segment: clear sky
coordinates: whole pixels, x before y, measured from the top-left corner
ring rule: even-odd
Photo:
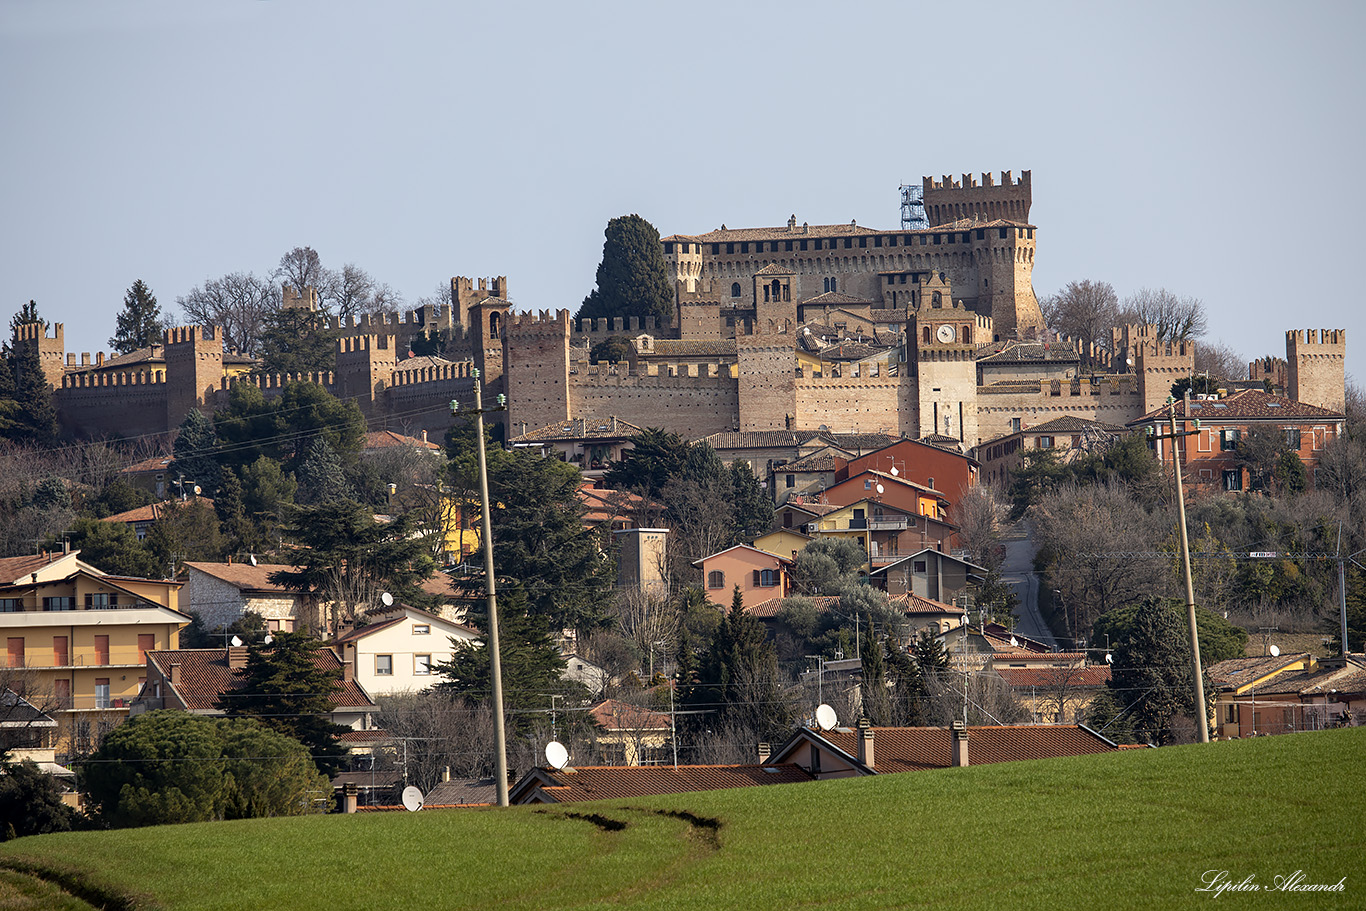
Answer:
[[[1110,280],[1122,296],[1148,285],[1202,298],[1211,314],[1211,336],[1249,357],[1283,353],[1285,328],[1347,328],[1349,373],[1366,380],[1366,319],[1357,272],[1366,261],[1345,218],[1366,208],[1363,160],[1366,4],[1345,2],[941,3],[881,2],[493,3],[315,0],[3,1],[0,12],[0,320],[33,297],[46,319],[65,322],[67,351],[105,350],[126,288],[141,277],[169,310],[190,287],[235,270],[267,274],[289,248],[312,245],[331,268],[354,262],[414,301],[454,275],[505,276],[519,309],[576,309],[593,285],[607,219],[635,211],[665,234],[798,222],[897,226],[900,184],[929,175],[1032,169],[1037,248],[1034,285],[1041,297],[1074,279]]]

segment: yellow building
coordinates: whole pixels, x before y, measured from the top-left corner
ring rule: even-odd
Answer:
[[[21,693],[35,706],[58,720],[57,753],[67,755],[93,748],[104,732],[121,723],[144,678],[147,650],[177,648],[179,632],[192,618],[179,610],[180,582],[113,576],[79,560],[79,551],[66,554],[44,554],[0,559],[0,627],[7,643],[0,657],[4,686]]]

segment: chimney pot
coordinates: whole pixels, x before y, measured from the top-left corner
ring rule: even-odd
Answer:
[[[227,650],[227,657],[229,669],[235,670],[244,668],[247,662],[248,654],[248,646],[229,646]]]
[[[870,768],[875,767],[874,733],[866,717],[860,717],[858,724],[858,739],[857,758],[864,765]]]
[[[771,744],[768,742],[758,742],[758,762],[761,764],[767,763],[771,755]]]

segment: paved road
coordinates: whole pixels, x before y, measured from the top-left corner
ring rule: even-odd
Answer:
[[[1002,568],[1003,580],[1010,584],[1019,601],[1014,613],[1017,619],[1016,631],[1054,648],[1059,646],[1038,612],[1038,593],[1039,583],[1037,575],[1033,570],[1033,560],[1035,548],[1032,538],[1032,527],[1027,520],[1021,520],[1008,535],[1005,543],[1006,553]]]

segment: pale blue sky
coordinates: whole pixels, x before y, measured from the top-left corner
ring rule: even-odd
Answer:
[[[459,3],[272,0],[80,2],[5,0],[0,9],[0,320],[34,297],[46,319],[65,322],[68,351],[105,350],[125,289],[142,277],[167,307],[194,285],[235,270],[268,273],[288,248],[312,245],[333,268],[353,261],[415,301],[452,275],[506,275],[519,308],[575,310],[592,285],[608,218],[636,211],[666,234],[801,221],[895,227],[899,184],[935,174],[1032,169],[1038,239],[1034,286],[1042,297],[1074,278],[1109,280],[1123,296],[1146,285],[1202,297],[1213,319],[1211,336],[1250,356],[1284,353],[1285,328],[1340,327],[1349,330],[1349,371],[1366,380],[1366,324],[1356,273],[1364,259],[1346,217],[1366,208],[1366,174],[1362,166],[1366,16],[1361,3],[711,3]]]

